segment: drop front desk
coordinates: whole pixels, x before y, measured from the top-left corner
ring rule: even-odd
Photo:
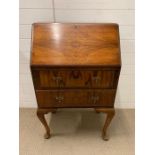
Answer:
[[[103,126],[102,136],[104,140],[108,140],[107,133],[107,129],[115,113],[114,104],[117,87],[121,66],[120,46],[119,29],[118,25],[113,23],[88,24],[70,23],[35,23],[32,25],[31,56],[30,65],[37,103],[38,104],[37,115],[41,122],[44,126],[46,131],[45,138],[49,138],[51,134],[50,129],[45,119],[44,115],[50,112],[55,113],[58,108],[94,108],[96,112],[103,112],[107,114],[105,122]]]

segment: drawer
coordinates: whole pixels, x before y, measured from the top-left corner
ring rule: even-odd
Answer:
[[[49,89],[54,88],[52,89],[63,88],[109,88],[111,89],[116,88],[119,72],[118,70],[33,70],[32,72],[34,83],[35,89]]]
[[[108,89],[106,90],[49,90],[37,90],[36,92],[37,102],[39,107],[41,108],[60,107],[99,107],[97,106],[104,107],[113,107],[114,103],[116,90],[112,89]]]

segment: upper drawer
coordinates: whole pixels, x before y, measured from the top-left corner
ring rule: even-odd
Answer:
[[[42,89],[61,88],[116,88],[117,83],[119,74],[119,70],[74,70],[61,70],[47,69],[41,70],[32,70],[33,80],[35,88],[36,89]]]

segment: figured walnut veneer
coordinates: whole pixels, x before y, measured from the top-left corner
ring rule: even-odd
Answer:
[[[50,130],[43,115],[49,112],[55,113],[58,108],[76,108],[80,107],[85,108],[95,108],[96,112],[103,112],[107,114],[107,117],[104,125],[102,134],[104,139],[107,140],[107,136],[106,131],[115,113],[114,104],[117,87],[121,65],[120,45],[119,34],[119,29],[117,24],[107,23],[100,24],[60,23],[34,23],[32,27],[31,57],[30,65],[38,106],[37,115],[44,126],[46,130],[45,138],[50,138]]]

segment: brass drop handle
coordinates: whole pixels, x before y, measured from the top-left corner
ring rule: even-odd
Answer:
[[[58,81],[62,80],[62,77],[61,76],[57,76],[55,77],[54,75],[53,80]]]
[[[56,81],[57,86],[62,87],[63,87],[64,83],[63,82],[63,78],[60,76],[56,76],[58,77],[53,77],[53,80]]]
[[[97,84],[101,81],[101,77],[97,76],[95,76],[91,78],[93,79],[91,80],[95,81],[96,85]]]
[[[62,96],[56,96],[55,100],[56,99],[60,104],[64,99],[64,97]]]
[[[99,96],[92,96],[91,98],[93,102],[94,105],[99,99]]]

